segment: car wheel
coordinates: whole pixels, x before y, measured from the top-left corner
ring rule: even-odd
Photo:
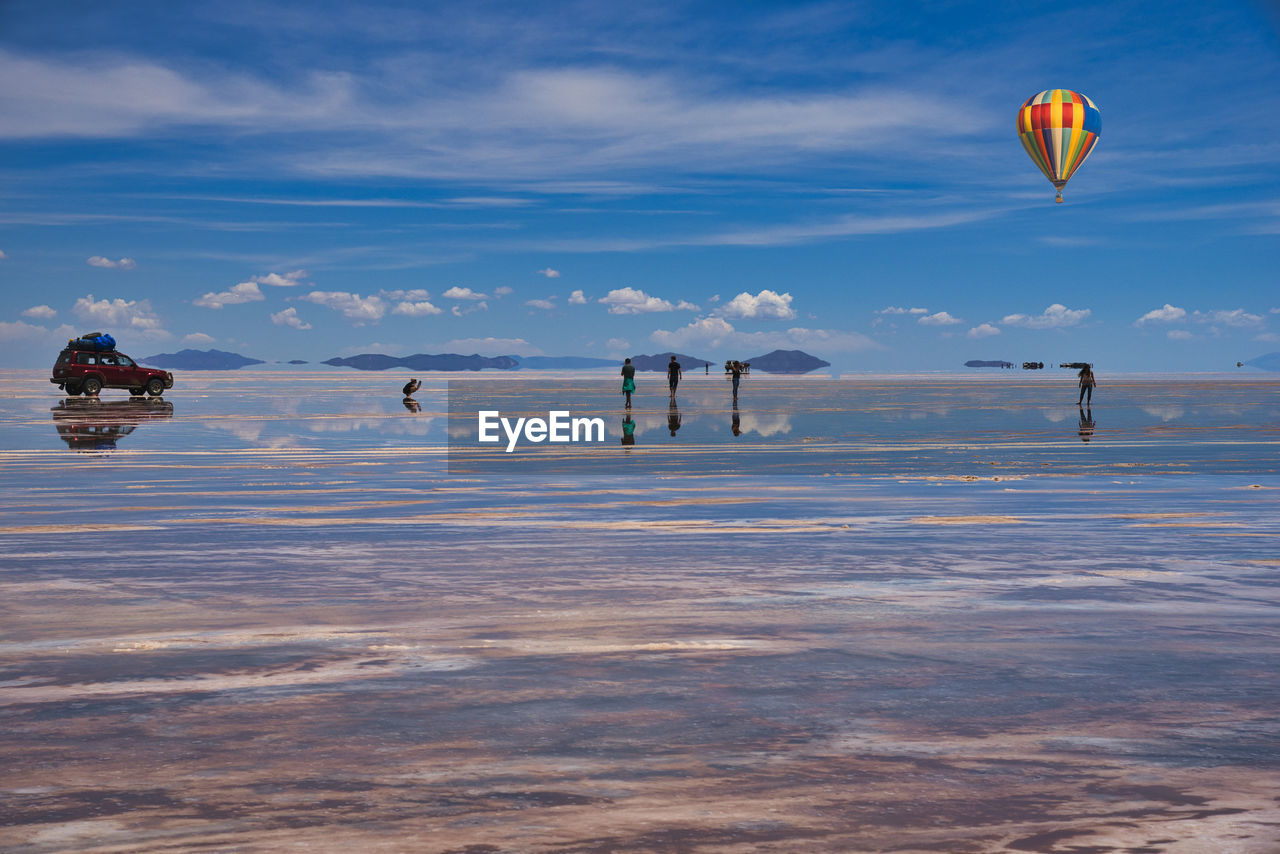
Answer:
[[[98,395],[102,388],[102,382],[96,378],[91,377],[84,380],[82,390],[85,395],[94,396]]]
[[[141,396],[146,393],[146,389],[141,387],[137,387],[129,389],[131,396]]]
[[[163,395],[165,388],[164,381],[158,378],[152,378],[147,382],[146,390],[151,396],[156,397]]]
[[[67,395],[74,396],[80,395],[81,389],[79,385],[74,383],[68,383],[64,385],[64,390]]]

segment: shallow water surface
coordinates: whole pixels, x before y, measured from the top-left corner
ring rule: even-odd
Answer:
[[[623,413],[613,382],[565,375],[429,377],[413,408],[399,399],[400,375],[267,370],[182,376],[162,401],[62,399],[38,373],[0,374],[0,759],[0,849],[14,852],[228,850],[617,851],[1272,852],[1280,848],[1280,717],[1278,380],[1261,376],[1103,377],[1084,427],[1070,376],[1002,373],[948,377],[746,378],[735,415],[724,378],[689,374],[681,386],[677,434],[662,377],[643,375],[632,411],[635,445],[621,444]],[[606,418],[606,443],[490,458],[469,441],[467,406],[534,410],[551,402]]]

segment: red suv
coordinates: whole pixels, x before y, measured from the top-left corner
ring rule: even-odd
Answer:
[[[50,382],[57,385],[69,395],[96,395],[104,388],[128,389],[132,395],[139,396],[146,394],[157,397],[174,384],[171,372],[140,366],[125,354],[115,351],[87,350],[68,347],[61,352],[53,368]]]

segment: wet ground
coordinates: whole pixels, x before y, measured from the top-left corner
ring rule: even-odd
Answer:
[[[454,392],[513,404],[574,394],[575,412],[607,414],[608,441],[497,471],[477,466],[455,411],[452,450],[446,381],[430,377],[415,409],[400,402],[398,375],[267,371],[183,375],[162,401],[60,399],[41,373],[0,375],[0,851],[852,852],[1274,852],[1280,849],[1280,379],[1263,376],[1105,377],[1089,413],[1077,410],[1071,376],[995,372],[974,377],[746,378],[735,417],[723,377],[686,377],[676,433],[662,379],[643,375],[633,414],[635,445],[622,445],[622,407],[570,378],[471,377]]]

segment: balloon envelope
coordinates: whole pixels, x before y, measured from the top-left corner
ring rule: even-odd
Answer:
[[[1100,134],[1100,114],[1095,104],[1087,97],[1071,90],[1054,89],[1043,91],[1024,102],[1017,114],[1017,133],[1027,153],[1058,191],[1057,201],[1062,202],[1061,190],[1092,151]]]

